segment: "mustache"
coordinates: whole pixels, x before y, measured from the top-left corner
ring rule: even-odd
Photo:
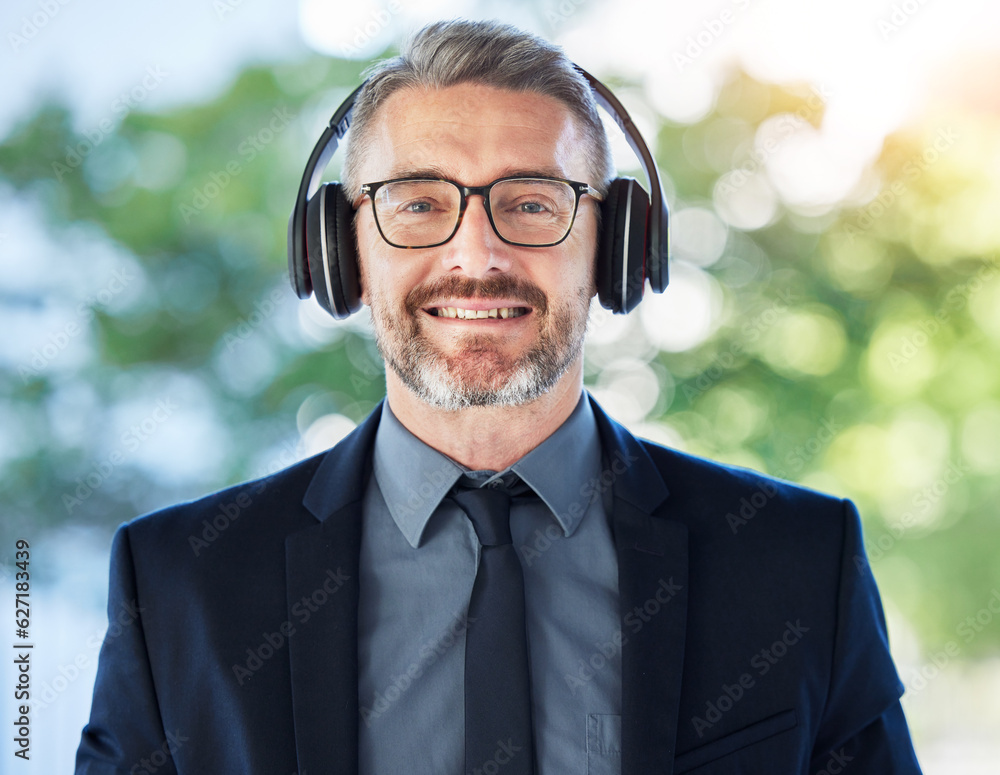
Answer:
[[[546,295],[538,286],[526,280],[506,275],[477,279],[456,275],[443,277],[429,284],[417,286],[408,293],[404,301],[407,311],[413,313],[437,299],[446,298],[489,299],[515,299],[525,302],[524,306],[533,307],[538,313],[543,315],[547,312],[548,304]]]

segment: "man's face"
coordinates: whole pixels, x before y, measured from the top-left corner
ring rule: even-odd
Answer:
[[[406,249],[390,247],[379,235],[369,199],[360,201],[356,222],[362,279],[362,300],[371,307],[377,343],[387,364],[418,397],[434,406],[450,409],[524,404],[547,392],[581,356],[590,299],[594,294],[594,263],[597,228],[597,201],[583,196],[570,235],[559,245],[543,248],[506,245],[491,228],[482,197],[472,195],[457,233],[448,243],[434,248]],[[482,186],[504,176],[549,176],[594,184],[583,151],[585,140],[566,106],[554,99],[534,93],[516,93],[479,84],[462,84],[438,90],[408,89],[394,93],[382,107],[371,129],[371,146],[360,175],[364,183],[407,177],[445,178],[469,186]],[[498,310],[496,317],[465,318],[446,316],[448,308],[465,311]]]

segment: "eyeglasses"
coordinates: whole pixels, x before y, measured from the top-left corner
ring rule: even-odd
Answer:
[[[360,192],[371,199],[377,228],[384,241],[396,248],[431,248],[447,243],[457,232],[467,207],[468,196],[483,196],[485,208],[493,230],[503,242],[517,246],[542,247],[555,246],[567,238],[573,225],[581,196],[585,194],[600,202],[603,196],[588,184],[549,177],[509,177],[499,179],[485,186],[469,187],[444,179],[397,179],[361,185]]]

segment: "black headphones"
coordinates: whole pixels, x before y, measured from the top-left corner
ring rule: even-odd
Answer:
[[[661,293],[668,283],[669,216],[655,160],[621,103],[602,83],[577,66],[590,85],[597,103],[611,115],[637,156],[652,189],[651,199],[634,178],[614,178],[603,201],[596,276],[599,302],[615,314],[631,312],[642,297],[647,276],[654,292]],[[314,292],[321,307],[340,320],[361,308],[357,254],[353,223],[354,208],[338,182],[320,183],[322,174],[350,125],[351,112],[362,83],[337,109],[309,157],[289,222],[288,251],[290,281],[300,300]]]

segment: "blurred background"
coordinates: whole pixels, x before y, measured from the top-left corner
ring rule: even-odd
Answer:
[[[0,113],[0,593],[13,599],[16,539],[30,542],[34,700],[31,762],[13,764],[11,734],[0,737],[4,772],[68,773],[88,710],[105,616],[109,541],[116,525],[145,512],[283,467],[337,442],[382,398],[385,383],[365,312],[341,323],[293,296],[286,278],[285,230],[302,167],[326,120],[371,63],[426,21],[456,17],[503,19],[551,39],[616,91],[655,151],[671,204],[674,254],[670,287],[624,319],[594,309],[587,353],[587,384],[609,412],[639,434],[717,460],[751,467],[856,500],[864,517],[869,556],[886,605],[894,654],[908,691],[903,701],[926,773],[994,773],[1000,754],[1000,280],[1000,7],[988,0],[849,0],[825,4],[760,0],[690,3],[643,0],[356,0],[352,3],[179,0],[170,4],[98,4],[59,0],[12,0],[0,12],[3,95]],[[0,668],[0,723],[12,729],[14,667]],[[635,174],[635,160],[615,132],[620,171]]]

